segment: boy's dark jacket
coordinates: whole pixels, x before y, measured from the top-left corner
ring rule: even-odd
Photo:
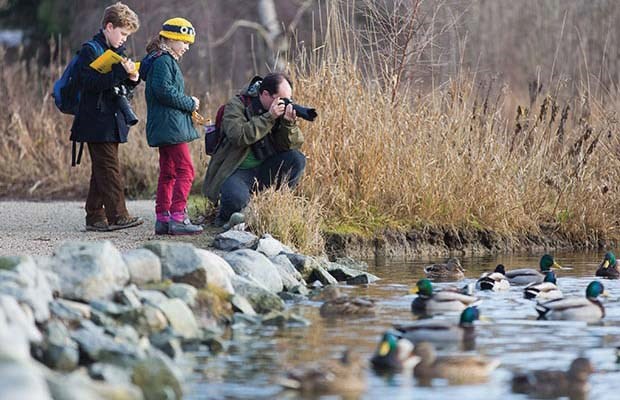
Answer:
[[[150,53],[143,60],[140,67],[141,79],[146,80],[145,95],[148,113],[146,128],[148,144],[153,147],[189,142],[199,138],[200,136],[194,127],[191,116],[195,106],[194,100],[189,96],[185,94],[184,79],[177,61],[167,52],[156,51]]]
[[[122,83],[129,88],[135,87],[139,82],[130,81],[127,73],[120,63],[114,64],[110,73],[101,74],[88,65],[99,56],[92,47],[85,44],[80,51],[80,66],[79,79],[81,90],[79,107],[71,129],[71,139],[80,142],[102,143],[107,142],[127,142],[129,128],[126,124],[124,117],[119,108],[117,96],[113,91],[114,87]],[[92,38],[99,43],[104,51],[111,48],[107,45],[104,35],[101,31]],[[110,49],[120,55],[124,55],[125,46],[115,49]]]

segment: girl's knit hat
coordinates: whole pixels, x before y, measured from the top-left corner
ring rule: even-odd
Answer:
[[[195,40],[195,31],[191,23],[187,20],[183,18],[178,17],[167,20],[163,23],[162,29],[159,33],[159,35],[169,39],[183,41],[188,43],[193,44]]]

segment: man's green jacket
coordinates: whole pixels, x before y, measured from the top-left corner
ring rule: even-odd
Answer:
[[[251,150],[250,146],[270,133],[276,122],[269,112],[260,113],[260,111],[253,109],[252,105],[246,107],[239,96],[235,96],[226,104],[222,122],[223,139],[209,163],[202,189],[202,193],[213,203],[217,203],[219,197],[221,185],[238,168],[248,155]],[[282,118],[278,129],[273,134],[274,146],[281,151],[301,148],[304,139],[301,131],[297,125]],[[256,97],[257,93],[250,93],[246,91],[241,95]]]

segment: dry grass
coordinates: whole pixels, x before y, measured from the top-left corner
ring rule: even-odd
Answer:
[[[508,237],[552,231],[581,243],[595,246],[600,238],[619,238],[620,191],[615,183],[620,179],[619,143],[617,113],[620,96],[616,91],[594,96],[586,84],[577,96],[565,97],[561,80],[546,93],[533,84],[530,99],[520,100],[508,87],[462,72],[435,89],[425,92],[414,91],[408,84],[411,71],[401,70],[405,63],[389,63],[382,57],[372,69],[358,61],[369,54],[355,51],[353,31],[343,24],[346,14],[334,4],[327,18],[326,42],[310,54],[300,52],[295,64],[296,101],[319,108],[320,118],[313,123],[301,122],[307,140],[303,149],[309,160],[300,188],[294,193],[267,191],[252,201],[250,223],[258,233],[268,232],[303,251],[314,253],[322,248],[321,230],[354,228],[367,234],[387,226],[399,228],[436,226],[464,229],[491,229]],[[43,70],[25,63],[7,65],[0,61],[2,112],[0,120],[0,190],[10,197],[53,197],[84,193],[90,172],[86,165],[73,169],[69,167],[70,147],[68,142],[70,119],[57,113],[48,94],[59,67]],[[157,176],[157,152],[145,146],[143,121],[131,131],[130,144],[122,146],[127,185],[132,192],[153,195]],[[198,181],[206,168],[200,142],[193,145]],[[135,106],[138,115],[146,115],[141,92]],[[410,58],[416,53],[403,49]]]

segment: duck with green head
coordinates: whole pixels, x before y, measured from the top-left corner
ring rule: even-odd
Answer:
[[[455,343],[459,342],[464,343],[466,349],[473,349],[475,342],[475,333],[474,322],[480,318],[479,308],[475,306],[470,306],[463,310],[458,324],[443,320],[429,319],[418,320],[413,323],[405,325],[394,325],[394,329],[404,338],[409,340],[414,343],[426,341],[438,344]]]
[[[433,379],[446,379],[450,385],[479,384],[488,381],[490,374],[500,365],[498,360],[475,355],[461,354],[457,355],[437,356],[434,346],[429,342],[422,342],[415,345],[414,354],[420,357],[421,360],[414,369],[414,375],[421,385],[431,385]]]
[[[524,289],[524,298],[529,299],[548,300],[562,298],[563,294],[556,284],[557,282],[556,277],[554,271],[547,271],[545,275],[544,281],[540,283],[534,283],[527,285]]]
[[[432,279],[435,281],[440,282],[456,281],[464,279],[464,270],[461,265],[459,260],[456,258],[451,258],[445,263],[438,263],[426,266],[424,269],[427,278]]]
[[[503,264],[498,264],[493,272],[487,272],[483,273],[476,283],[476,287],[477,287],[481,290],[488,290],[495,291],[508,290],[510,287],[510,283],[505,275],[505,268]]]
[[[598,299],[599,296],[608,296],[601,281],[594,280],[586,287],[586,297],[573,297],[556,299],[536,304],[536,310],[539,314],[539,319],[558,320],[575,320],[587,322],[596,322],[605,317],[605,311],[604,307]]]
[[[541,257],[539,264],[540,272],[534,269],[527,268],[511,270],[506,272],[506,276],[512,285],[526,285],[532,283],[539,283],[544,281],[545,273],[553,268],[562,269],[562,268],[554,259],[550,254],[546,254]]]
[[[383,336],[381,341],[375,353],[370,361],[375,370],[384,372],[411,371],[421,359],[413,354],[414,345],[408,339],[396,336],[394,333],[386,332]]]
[[[433,292],[433,285],[429,279],[423,278],[418,281],[410,293],[417,293],[418,295],[413,301],[411,305],[411,309],[413,313],[421,315],[432,315],[447,312],[459,312],[470,306],[478,304],[481,300],[477,297],[471,296],[452,291],[441,291]]]
[[[551,398],[566,397],[572,399],[585,399],[589,389],[588,378],[595,371],[589,359],[581,357],[574,360],[567,371],[545,370],[538,370],[514,375],[512,379],[512,391],[516,393],[527,394],[533,397],[540,398]]]
[[[605,255],[603,260],[596,271],[595,275],[599,277],[603,277],[611,279],[616,279],[620,278],[620,264],[616,258],[613,252],[607,252]]]

